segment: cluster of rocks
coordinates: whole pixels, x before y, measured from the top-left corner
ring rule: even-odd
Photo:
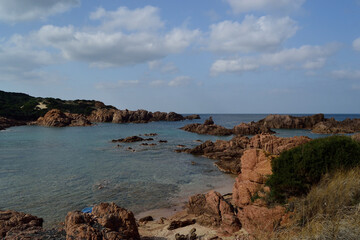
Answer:
[[[36,124],[42,126],[57,127],[78,126],[90,126],[92,125],[90,121],[83,115],[79,114],[64,113],[57,109],[53,109],[53,110],[48,111],[44,116],[39,118],[36,122]]]
[[[128,137],[119,139],[115,139],[111,141],[114,143],[118,142],[125,143],[130,143],[144,141],[151,141],[155,140],[153,138],[149,138],[145,139],[141,137],[137,136],[132,136]]]
[[[131,111],[127,110],[109,109],[97,109],[92,112],[88,118],[89,121],[94,122],[101,122],[124,123],[146,123],[156,121],[180,121],[188,119],[191,120],[200,118],[199,115],[192,115],[185,117],[181,115],[174,112],[167,113],[165,112],[151,112],[144,110]]]
[[[264,133],[268,133],[270,134],[275,133],[269,128],[264,126],[260,126],[254,122],[246,123],[242,123],[236,126],[232,129],[228,129],[222,126],[218,125],[215,124],[211,116],[210,118],[206,120],[203,124],[195,123],[193,124],[189,124],[181,128],[183,130],[194,133],[201,134],[220,136],[226,136],[234,134],[241,135],[252,135]]]
[[[222,140],[218,140],[214,142],[210,141],[207,141],[191,149],[187,148],[174,150],[177,152],[186,152],[195,155],[199,155],[216,160],[215,165],[222,171],[228,173],[239,174],[241,171],[241,158],[247,149],[261,149],[270,154],[278,154],[283,151],[304,143],[310,141],[310,138],[301,136],[299,137],[283,138],[268,134],[259,134],[249,138],[245,136],[237,135],[228,141]]]

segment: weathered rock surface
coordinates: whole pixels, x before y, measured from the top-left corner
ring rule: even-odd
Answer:
[[[167,113],[163,112],[151,112],[144,110],[140,110],[132,111],[128,110],[106,109],[97,109],[92,112],[88,118],[89,121],[94,122],[102,122],[125,123],[144,123],[156,121],[181,121],[187,119],[193,119],[194,116],[187,118],[181,115],[174,112]]]
[[[43,219],[38,217],[23,213],[9,210],[5,211],[0,211],[0,239],[26,239],[25,237],[29,237],[27,239],[31,239],[30,236],[32,235],[34,236],[43,231],[42,227]]]
[[[235,211],[231,204],[225,201],[225,200],[220,193],[213,191],[211,191],[206,194],[200,194],[190,197],[187,207],[187,212],[190,214],[194,214],[197,218],[197,223],[206,226],[221,228],[221,230],[230,234],[239,231],[241,228],[241,224],[236,216]]]
[[[99,239],[108,240],[131,239],[140,239],[135,219],[133,213],[120,207],[113,203],[102,203],[93,207],[92,214],[82,213],[78,211],[68,213],[65,222],[65,228],[67,239]]]
[[[0,116],[0,130],[3,130],[10,127],[16,126],[25,125],[25,122],[15,120],[6,118]]]
[[[239,135],[248,135],[265,134],[271,134],[276,133],[269,128],[269,127],[258,124],[254,122],[249,122],[251,123],[242,123],[238,125],[233,128],[233,133]]]
[[[36,122],[37,125],[53,127],[58,127],[77,126],[90,126],[91,124],[84,115],[78,114],[64,113],[57,109],[53,109],[48,112],[43,116],[45,117],[40,117]]]
[[[269,128],[280,129],[310,129],[318,123],[323,121],[325,120],[324,115],[325,114],[318,114],[310,116],[298,117],[296,117],[288,115],[282,115],[277,114],[273,115],[269,115],[265,118],[256,123],[260,126],[264,126]]]
[[[233,134],[233,131],[224,127],[214,124],[214,123],[211,117],[209,119],[205,120],[204,124],[194,123],[196,124],[189,124],[181,128],[181,129],[186,131],[195,133],[200,134],[212,135],[221,136],[225,136]]]
[[[178,228],[182,228],[187,226],[192,225],[196,223],[196,220],[194,219],[186,219],[188,220],[180,221],[181,220],[173,221],[171,222],[168,228],[168,230],[174,230]]]
[[[239,174],[241,171],[241,158],[245,150],[254,148],[257,149],[262,149],[271,154],[277,155],[283,151],[304,143],[310,141],[309,137],[303,137],[283,138],[268,134],[260,134],[254,136],[251,138],[239,135],[234,136],[231,140],[227,141],[222,140],[218,140],[215,142],[207,141],[199,145],[192,149],[177,149],[176,152],[186,152],[195,155],[199,155],[218,160],[215,164],[221,171],[228,173]]]
[[[347,133],[351,133],[360,132],[360,119],[346,119],[343,121],[337,121],[333,118],[329,118],[331,119],[326,119],[326,121],[323,121],[318,123],[313,127],[312,132],[322,134],[334,134]]]

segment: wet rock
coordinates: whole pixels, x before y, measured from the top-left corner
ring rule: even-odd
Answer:
[[[170,224],[168,228],[168,230],[172,230],[184,227],[195,224],[196,222],[196,220],[194,219],[189,220],[188,218],[188,220],[180,221],[172,221]]]
[[[106,240],[129,239],[140,239],[135,219],[133,213],[120,207],[113,203],[102,203],[93,207],[92,214],[82,213],[78,211],[68,213],[65,222],[65,228],[67,239],[101,239]]]
[[[179,129],[181,129],[190,132],[196,133],[199,134],[213,135],[220,136],[225,136],[233,134],[233,130],[232,129],[228,129],[218,125],[215,125],[211,117],[209,119],[205,120],[204,124],[199,124],[197,123],[193,124],[189,124]]]
[[[77,126],[90,126],[91,124],[84,115],[78,114],[76,114],[64,113],[57,109],[52,109],[45,114],[44,117],[40,117],[36,122],[37,125],[52,127],[58,127]]]
[[[220,227],[222,231],[229,233],[233,233],[239,231],[241,227],[241,224],[235,214],[235,211],[231,204],[225,201],[225,199],[219,193],[214,191],[211,191],[206,194],[198,194],[190,197],[187,207],[187,212],[190,214],[194,214],[197,218],[197,223],[205,226],[216,227]]]
[[[140,219],[139,220],[140,223],[149,222],[150,221],[154,221],[153,217],[151,216],[148,216],[144,217]]]
[[[114,140],[112,140],[113,143],[117,142],[130,143],[142,141],[144,141],[147,139],[144,139],[138,136],[130,136],[132,137],[128,137],[124,139],[125,138]]]
[[[185,116],[185,119],[190,120],[200,119],[200,116],[196,114],[191,115]]]
[[[167,143],[169,141],[165,140],[159,140],[159,143]]]

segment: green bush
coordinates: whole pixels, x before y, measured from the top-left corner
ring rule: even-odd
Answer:
[[[330,136],[332,137],[323,138],[314,140],[290,150],[284,152],[277,158],[272,161],[272,167],[273,173],[269,178],[267,182],[271,189],[270,199],[280,202],[282,202],[287,198],[293,196],[300,196],[309,192],[311,186],[319,182],[322,176],[326,173],[330,173],[334,170],[343,169],[345,170],[360,165],[360,144],[349,137],[345,136]]]

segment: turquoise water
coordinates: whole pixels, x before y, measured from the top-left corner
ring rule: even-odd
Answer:
[[[27,126],[15,127],[0,132],[0,209],[11,209],[24,212],[43,217],[47,226],[51,226],[63,220],[68,211],[79,210],[87,206],[106,201],[112,201],[137,213],[147,210],[171,206],[176,199],[227,185],[232,185],[235,177],[221,173],[213,164],[213,161],[202,157],[195,157],[191,155],[175,153],[176,146],[180,144],[192,147],[198,144],[195,140],[203,140],[230,139],[231,137],[218,137],[199,135],[182,131],[178,129],[191,121],[182,122],[160,122],[144,124],[100,124],[90,127],[50,128],[35,126]],[[233,127],[241,122],[258,121],[267,115],[224,115],[213,115],[214,122],[227,127]],[[120,148],[110,140],[147,133],[158,133],[153,142],[158,146],[142,146],[138,143],[122,144]],[[304,130],[276,130],[279,136],[307,135],[314,138],[323,136]],[[341,120],[347,117],[360,117],[348,115],[335,115],[337,119]],[[191,122],[202,122],[210,115],[201,115],[202,119]],[[131,146],[135,151],[134,153],[126,149]],[[159,140],[167,140],[167,143],[158,143]]]

